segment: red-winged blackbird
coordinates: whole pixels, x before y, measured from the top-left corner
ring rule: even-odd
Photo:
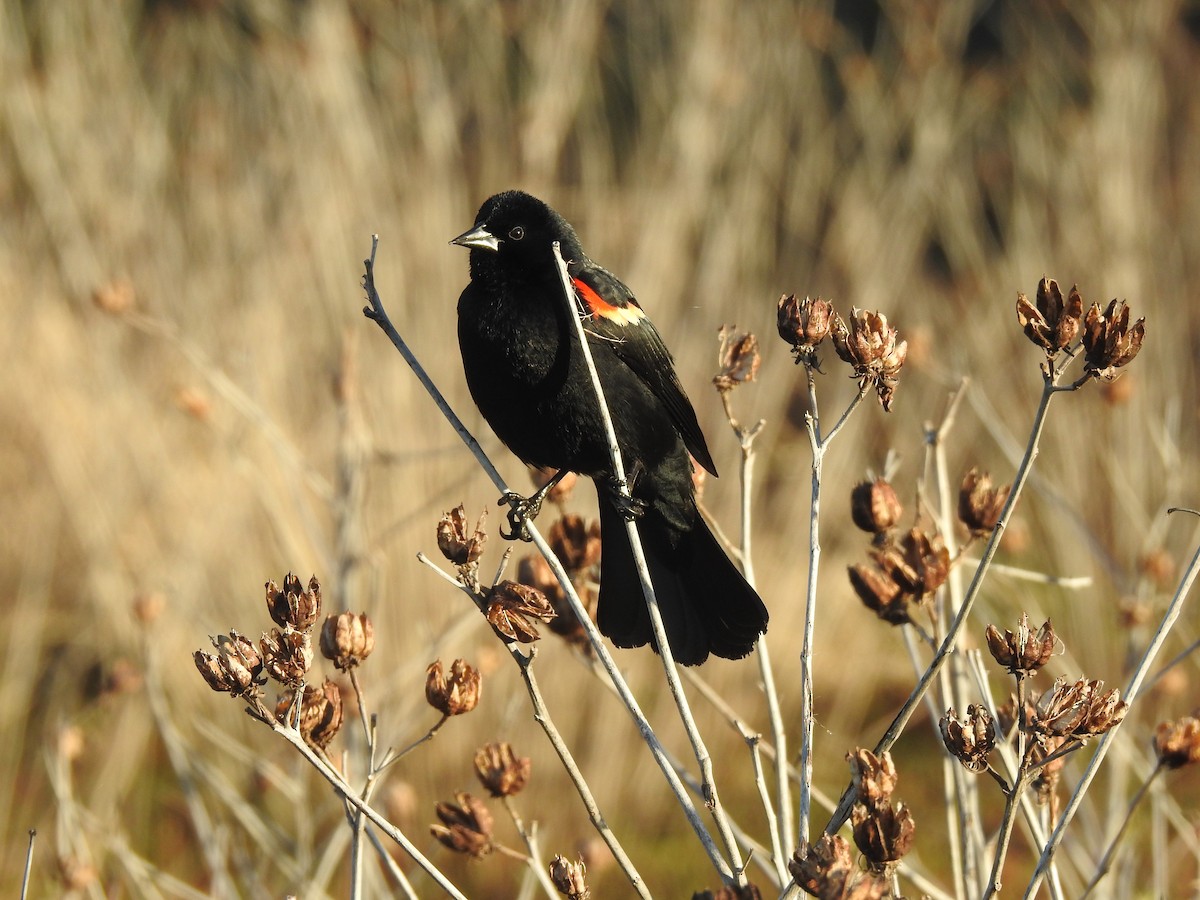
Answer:
[[[491,196],[480,208],[474,227],[451,242],[469,248],[471,280],[458,303],[458,333],[467,382],[478,408],[501,440],[526,463],[559,471],[574,471],[594,478],[599,492],[602,545],[598,626],[619,648],[653,644],[650,623],[623,518],[612,487],[612,466],[597,399],[566,306],[551,244],[557,240],[575,288],[577,305],[610,410],[637,511],[639,531],[673,655],[680,664],[697,665],[711,654],[730,659],[745,657],[765,630],[769,616],[762,601],[727,557],[696,509],[690,456],[715,476],[716,470],[693,409],[677,377],[667,347],[627,286],[587,257],[572,226],[541,200],[517,190]]]

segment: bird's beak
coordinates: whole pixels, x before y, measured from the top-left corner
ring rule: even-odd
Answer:
[[[476,225],[475,227],[450,241],[451,244],[473,249],[487,250],[493,252],[498,252],[500,241],[482,225]]]

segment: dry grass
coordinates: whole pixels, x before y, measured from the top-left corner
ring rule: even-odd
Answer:
[[[187,657],[207,633],[258,627],[261,582],[289,571],[320,574],[336,605],[369,609],[379,632],[370,694],[398,745],[432,724],[420,694],[425,663],[465,655],[488,669],[484,704],[405,765],[399,823],[425,846],[433,802],[471,783],[470,753],[500,737],[534,758],[534,782],[521,804],[552,853],[592,838],[529,715],[520,682],[461,599],[414,562],[443,508],[491,505],[495,494],[360,309],[359,262],[380,232],[379,281],[398,326],[516,485],[519,472],[469,406],[454,345],[454,301],[465,280],[465,257],[447,244],[491,191],[519,185],[545,197],[574,221],[592,255],[624,276],[665,333],[723,470],[735,471],[736,444],[709,389],[719,324],[730,320],[764,335],[762,380],[737,398],[745,417],[766,417],[756,491],[757,563],[786,715],[794,722],[809,471],[798,373],[773,335],[774,297],[791,290],[885,311],[912,343],[893,414],[863,408],[826,464],[825,564],[817,661],[817,782],[834,793],[844,784],[843,752],[876,739],[913,679],[899,639],[857,604],[842,573],[862,545],[843,512],[848,487],[896,445],[910,491],[921,468],[920,430],[964,374],[974,379],[950,449],[957,472],[975,463],[1010,478],[1038,394],[1037,355],[1014,326],[1013,299],[1045,273],[1079,285],[1087,300],[1126,296],[1149,321],[1147,346],[1116,398],[1093,389],[1058,404],[1021,517],[1030,546],[1013,562],[1097,581],[1083,593],[994,581],[979,623],[1051,614],[1071,653],[1059,668],[1121,683],[1141,635],[1118,625],[1117,602],[1133,594],[1160,608],[1165,586],[1144,580],[1138,561],[1155,550],[1181,561],[1197,539],[1189,524],[1163,520],[1166,505],[1196,505],[1200,310],[1200,110],[1194,90],[1200,15],[1194,3],[893,4],[846,22],[827,5],[605,3],[157,2],[4,5],[0,27],[0,298],[5,319],[0,387],[0,492],[6,499],[0,570],[6,588],[0,763],[0,890],[19,884],[27,828],[39,829],[38,893],[54,892],[57,856],[91,856],[111,892],[135,891],[129,852],[206,891],[205,861],[137,673],[161,689],[184,746],[207,770],[203,792],[247,894],[297,889],[341,816],[331,797],[278,746],[203,688]],[[590,683],[563,646],[547,645],[540,660],[549,698],[609,819],[656,890],[671,897],[714,882],[616,703],[573,715]],[[932,732],[917,722],[897,752],[924,863],[943,876],[939,813]],[[754,804],[738,736],[709,725],[727,801],[748,821]],[[1196,663],[1188,662],[1137,715],[1142,731],[1196,703]],[[656,663],[646,652],[621,654],[652,720],[677,740]],[[511,896],[505,860],[468,866],[438,857],[470,896]],[[54,795],[49,774],[65,727],[84,742],[72,769],[76,808]],[[753,680],[736,664],[705,667],[740,710],[759,710]],[[346,425],[332,389],[348,351],[358,367],[357,419]],[[339,508],[339,466],[361,450],[362,502]],[[1178,891],[1196,877],[1195,856],[1173,839],[1163,863]],[[92,306],[94,292],[130,290],[135,317],[109,317]],[[736,511],[736,478],[709,484],[708,503],[728,523]],[[165,613],[147,630],[134,621],[132,602],[151,592],[166,597]],[[1110,817],[1078,822],[1079,853],[1097,853]],[[1130,838],[1142,877],[1151,869],[1149,821]],[[233,811],[271,824],[253,854]],[[854,391],[839,375],[822,388],[832,410]],[[1194,611],[1179,626],[1172,655],[1200,632]],[[246,747],[277,768],[252,777]],[[1109,784],[1114,811],[1129,786]]]

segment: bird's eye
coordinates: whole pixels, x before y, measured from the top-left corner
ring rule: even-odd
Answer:
[[[525,233],[523,227],[519,226],[514,226],[508,234],[509,238],[515,241],[519,241],[523,239]]]

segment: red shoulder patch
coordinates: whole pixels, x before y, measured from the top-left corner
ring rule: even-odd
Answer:
[[[572,281],[583,303],[593,316],[599,316],[622,326],[636,324],[644,318],[645,314],[638,306],[631,304],[619,306],[610,303],[603,299],[594,289],[581,279],[573,277]]]

